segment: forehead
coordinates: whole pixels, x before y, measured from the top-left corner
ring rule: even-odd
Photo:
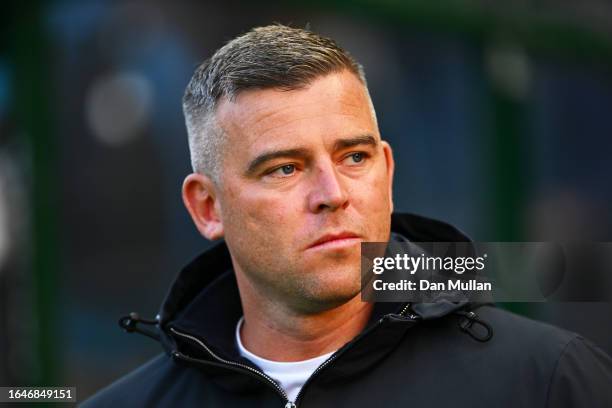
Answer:
[[[364,86],[354,74],[348,71],[333,73],[315,80],[306,87],[289,91],[274,89],[252,90],[241,92],[233,102],[223,98],[217,109],[217,121],[228,137],[227,141],[233,147],[245,145],[252,147],[262,144],[266,145],[301,141],[305,142],[314,138],[346,137],[368,133],[378,135],[368,95]]]

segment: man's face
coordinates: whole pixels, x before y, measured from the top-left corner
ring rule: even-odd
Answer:
[[[381,140],[365,88],[353,73],[346,71],[321,77],[304,89],[288,91],[270,89],[244,91],[232,102],[224,99],[218,107],[217,118],[227,137],[217,194],[217,203],[226,241],[236,270],[260,296],[305,310],[313,311],[341,304],[355,297],[360,292],[360,241],[387,241],[390,233],[390,216],[392,211],[391,188],[393,161],[390,146]]]

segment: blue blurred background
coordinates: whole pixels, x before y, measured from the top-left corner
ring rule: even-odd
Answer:
[[[481,241],[530,241],[564,239],[612,241],[612,4],[605,0],[563,1],[412,0],[408,1],[278,1],[227,2],[93,1],[6,2],[1,6],[0,71],[0,385],[77,385],[80,400],[161,351],[158,345],[145,337],[125,334],[117,326],[117,318],[133,310],[154,317],[169,283],[184,264],[209,245],[194,229],[179,197],[182,180],[190,171],[187,141],[180,105],[181,95],[196,65],[228,40],[254,26],[278,22],[309,28],[335,39],[364,64],[383,136],[395,148],[396,164],[395,209],[447,220]],[[507,304],[502,306],[582,333],[612,354],[612,305],[608,303],[568,303],[564,304]]]

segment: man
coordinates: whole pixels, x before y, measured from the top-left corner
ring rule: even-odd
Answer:
[[[393,214],[391,187],[394,167],[391,146],[381,139],[362,67],[332,41],[305,30],[275,25],[257,28],[229,42],[197,69],[187,88],[183,102],[194,172],[183,182],[183,200],[199,232],[208,239],[225,241],[197,258],[181,272],[167,296],[156,321],[150,323],[134,314],[121,320],[124,328],[159,338],[166,352],[94,396],[85,406],[337,407],[406,406],[535,406],[611,406],[612,362],[602,351],[575,335],[489,307],[443,302],[428,304],[365,303],[360,298],[360,243],[366,241],[467,241],[466,237],[449,225],[417,216]],[[157,332],[148,331],[137,323],[156,324]]]

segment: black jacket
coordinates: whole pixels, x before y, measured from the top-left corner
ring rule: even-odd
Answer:
[[[431,304],[407,304],[377,303],[367,328],[334,354],[309,379],[295,402],[298,407],[513,407],[612,407],[612,358],[578,335],[515,315],[488,305],[474,305],[439,302]],[[181,272],[171,288],[155,322],[144,321],[136,315],[124,318],[121,323],[129,331],[139,331],[159,339],[166,351],[84,402],[83,407],[197,406],[202,407],[290,407],[282,390],[253,364],[240,356],[235,343],[235,327],[242,313],[239,295],[226,246],[221,244],[199,256]],[[449,241],[466,241],[466,236],[447,224],[413,215],[393,215],[392,230],[416,242]],[[155,331],[149,331],[142,323],[155,324]]]

